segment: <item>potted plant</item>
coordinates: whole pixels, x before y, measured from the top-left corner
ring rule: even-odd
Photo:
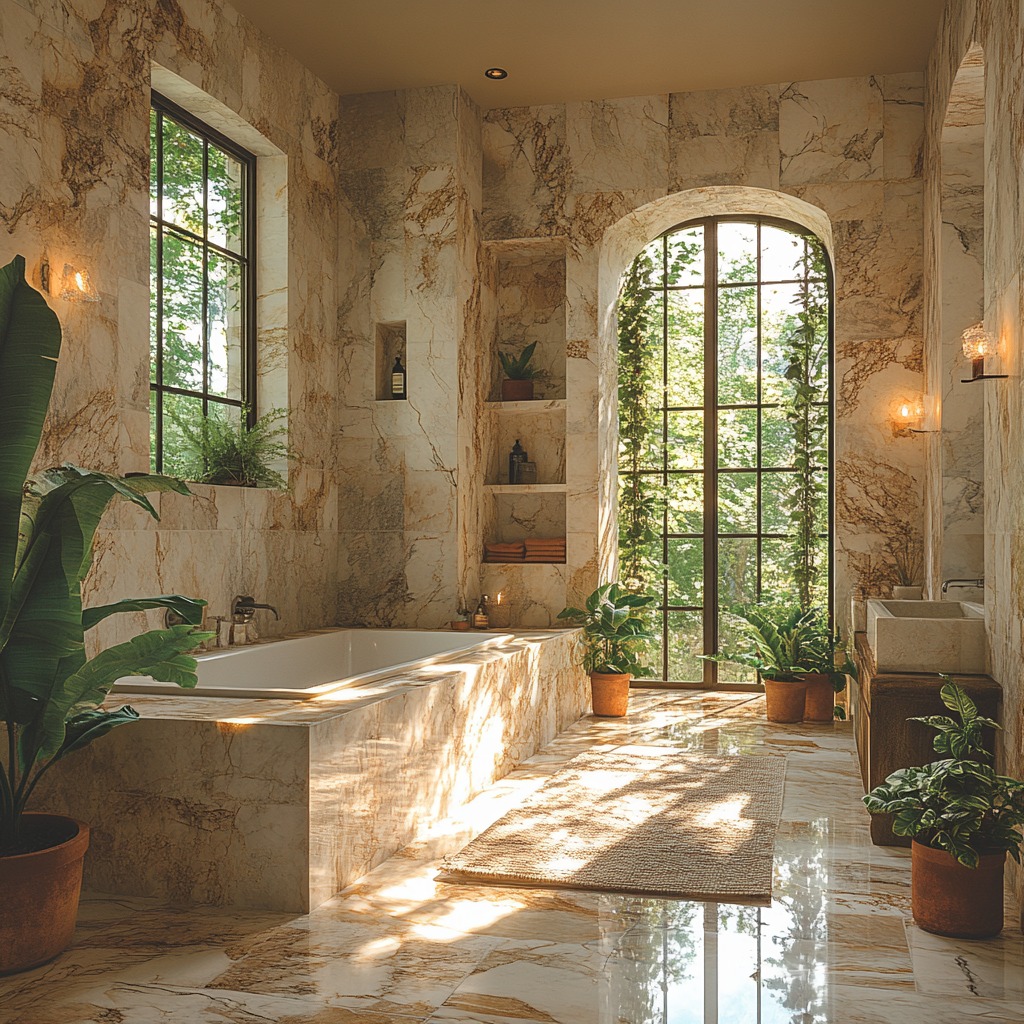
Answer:
[[[769,606],[737,606],[730,612],[730,620],[737,631],[737,643],[719,654],[701,656],[707,660],[736,663],[756,668],[765,686],[767,719],[774,722],[789,723],[803,721],[807,685],[804,674],[823,664],[826,657],[816,613],[794,608],[775,609]]]
[[[847,675],[857,675],[856,667],[844,646],[840,630],[831,627],[825,614],[819,611],[810,613],[810,630],[803,648],[802,663],[799,673],[806,685],[805,703],[803,722],[831,722],[836,718],[845,719],[845,710],[835,703],[835,696],[845,689]]]
[[[188,492],[181,482],[150,474],[123,478],[66,465],[28,476],[48,408],[61,341],[60,323],[41,295],[26,283],[22,256],[0,270],[0,660],[0,712],[7,727],[0,768],[0,975],[26,969],[51,959],[65,948],[74,930],[89,826],[69,818],[28,812],[26,808],[41,778],[53,765],[116,727],[139,718],[133,708],[104,709],[101,705],[114,682],[122,676],[139,674],[194,687],[196,661],[185,653],[211,634],[195,633],[205,602],[172,595],[122,601],[83,610],[80,587],[91,563],[93,537],[104,510],[115,496],[128,500],[157,516],[145,493],[155,491]],[[86,659],[85,633],[111,614],[162,607],[174,610],[186,624],[143,634]]]
[[[517,357],[499,350],[498,354],[505,376],[501,383],[501,396],[503,401],[519,401],[532,400],[534,396],[534,381],[541,373],[530,365],[537,343],[532,342],[521,350]]]
[[[647,643],[654,638],[643,617],[642,611],[656,601],[656,597],[630,593],[616,581],[599,587],[586,599],[584,610],[569,606],[559,613],[558,618],[580,624],[582,628],[577,649],[580,663],[591,679],[593,714],[606,717],[621,717],[626,714],[630,681],[634,675],[650,673],[650,669],[640,661]]]
[[[191,422],[180,416],[172,415],[173,421],[181,433],[186,446],[179,454],[180,470],[187,479],[207,484],[287,489],[287,480],[271,466],[294,458],[293,452],[280,440],[286,433],[286,427],[277,423],[285,417],[285,410],[273,409],[255,421],[251,427],[245,427],[247,411],[243,406],[236,422],[210,415],[203,417],[197,422]]]
[[[948,757],[926,765],[898,770],[863,798],[869,812],[894,814],[893,832],[912,837],[912,913],[918,925],[929,932],[956,937],[979,938],[999,934],[1003,924],[1003,870],[1007,851],[1020,862],[1021,826],[1024,822],[1024,781],[998,775],[992,766],[993,756],[984,746],[982,729],[999,727],[995,721],[979,715],[974,702],[946,675],[940,698],[959,720],[946,716],[911,717],[938,731],[932,743],[936,752]]]

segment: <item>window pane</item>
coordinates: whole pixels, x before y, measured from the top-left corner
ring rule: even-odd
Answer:
[[[151,108],[150,113],[150,215],[154,217],[158,215],[159,179],[158,174],[159,157],[158,140],[158,116],[156,111]]]
[[[718,541],[719,573],[719,604],[723,607],[749,603],[757,600],[757,544],[753,538],[725,538]]]
[[[668,404],[672,406],[702,407],[704,403],[704,303],[703,291],[688,290],[668,293],[667,370],[667,382]]]
[[[699,606],[703,604],[703,541],[695,538],[669,539],[668,544],[668,605]]]
[[[772,603],[777,604],[796,603],[799,596],[795,580],[795,562],[798,549],[794,539],[767,539],[763,541],[761,566],[763,593],[771,595]]]
[[[243,305],[243,271],[238,263],[211,252],[209,256],[209,290],[208,301],[209,393],[238,400],[242,398],[242,346],[244,314]]]
[[[698,657],[703,651],[703,627],[702,612],[668,612],[668,634],[669,678],[675,681],[697,683],[701,682],[703,677],[703,663]]]
[[[165,115],[163,119],[163,218],[201,237],[204,230],[203,191],[203,144],[200,138]]]
[[[203,258],[201,244],[170,232],[164,232],[163,241],[163,385],[201,391],[203,381],[202,366],[203,351],[202,336]]]
[[[159,412],[159,405],[157,392],[151,390],[150,395],[150,463],[151,471],[156,472],[159,470],[158,455],[158,432],[157,428]]]
[[[719,476],[718,497],[718,528],[720,534],[739,533],[757,533],[757,475],[753,473],[728,473]]]
[[[704,284],[704,226],[695,226],[675,233],[667,238],[668,286],[691,286]]]
[[[730,404],[753,403],[757,401],[757,288],[720,289],[718,295],[718,400],[720,405]]]
[[[762,477],[762,532],[770,534],[787,534],[793,532],[792,519],[792,496],[797,485],[796,473],[764,473]]]
[[[156,227],[150,226],[150,258],[151,268],[150,291],[150,316],[149,325],[150,341],[151,383],[159,383],[158,374],[159,331],[158,314],[159,293],[158,288],[159,280],[158,247],[159,242]]]
[[[757,409],[742,409],[719,411],[718,431],[719,467],[744,468],[757,468],[757,439],[758,413]]]
[[[210,241],[240,255],[243,243],[243,176],[244,168],[240,161],[211,144],[208,155],[208,236]]]
[[[787,420],[785,408],[767,408],[762,410],[762,467],[767,468],[790,468],[794,466],[795,449],[794,426]]]
[[[767,281],[784,281],[802,278],[804,274],[799,262],[805,251],[804,237],[789,230],[764,223],[761,230],[761,279]]]
[[[701,533],[703,529],[703,476],[696,474],[675,475],[669,478],[667,505],[668,517],[668,533]]]
[[[719,614],[719,650],[737,650],[744,642],[740,634],[739,624],[726,610]],[[755,670],[741,665],[730,663],[718,663],[718,680],[720,684],[741,683],[751,683],[756,681],[757,675]]]
[[[762,402],[790,401],[794,392],[794,371],[805,377],[811,363],[799,358],[801,351],[805,350],[806,323],[799,318],[804,309],[797,285],[778,285],[761,288],[762,316]],[[806,349],[807,355],[811,356],[811,349]]]
[[[718,267],[719,283],[732,282],[754,282],[757,276],[757,227],[754,223],[724,221],[718,224]]]
[[[202,467],[200,439],[203,415],[201,399],[169,393],[163,393],[163,471],[172,476],[195,479]]]
[[[669,469],[702,469],[703,453],[703,413],[695,412],[668,412],[668,435],[667,440]]]

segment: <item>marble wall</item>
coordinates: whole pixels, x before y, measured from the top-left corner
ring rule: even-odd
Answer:
[[[941,362],[942,334],[940,316],[943,304],[941,257],[943,127],[957,74],[974,43],[980,48],[984,69],[984,310],[986,326],[1000,338],[1000,357],[985,368],[1010,373],[1009,379],[965,386],[984,389],[985,569],[986,612],[992,674],[1004,689],[1002,752],[1006,770],[1020,778],[1024,773],[1024,457],[1024,389],[1019,373],[1021,346],[1024,342],[1024,309],[1020,279],[1024,266],[1024,212],[1021,190],[1024,174],[1024,58],[1024,10],[1019,0],[949,0],[929,65],[927,81],[928,106],[925,198],[927,321],[929,376]],[[941,560],[942,491],[934,483],[929,492],[932,549]],[[1010,865],[1017,894],[1024,897],[1024,872]]]
[[[281,622],[266,621],[268,633],[332,622],[336,611],[337,479],[334,440],[338,304],[346,298],[334,253],[356,245],[360,231],[337,205],[337,96],[219,0],[42,0],[0,0],[0,223],[4,240],[3,262],[22,252],[36,285],[43,257],[59,268],[67,261],[88,268],[101,299],[93,305],[51,300],[64,328],[64,349],[38,465],[66,461],[121,473],[149,468],[148,110],[153,66],[184,91],[203,90],[208,110],[248,123],[252,137],[263,142],[261,175],[274,187],[261,204],[258,284],[264,316],[259,342],[265,361],[260,393],[265,405],[289,406],[289,442],[299,454],[288,493],[195,486],[193,497],[162,496],[158,526],[132,508],[111,511],[96,539],[96,562],[85,589],[86,603],[160,592],[180,592],[207,598],[211,614],[226,615],[234,594],[252,594],[281,608]],[[103,644],[142,630],[142,614],[109,620],[97,632]]]

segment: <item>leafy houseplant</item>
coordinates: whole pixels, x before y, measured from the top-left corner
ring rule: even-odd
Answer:
[[[948,757],[926,765],[899,769],[863,798],[870,813],[893,813],[893,832],[912,837],[912,902],[915,921],[927,931],[963,937],[983,937],[999,934],[1003,919],[1002,879],[1006,852],[1020,863],[1021,827],[1024,823],[1024,782],[997,774],[992,766],[993,757],[983,744],[983,728],[1000,728],[996,722],[980,715],[974,702],[946,675],[940,699],[958,717],[932,716],[910,718],[938,731],[932,743],[935,751]]]
[[[779,722],[796,722],[804,719],[808,673],[825,677],[829,695],[845,686],[845,675],[854,669],[848,658],[842,667],[836,667],[836,653],[842,644],[838,633],[831,630],[824,616],[815,610],[805,611],[799,608],[774,608],[763,604],[734,607],[729,618],[737,633],[736,643],[720,654],[703,656],[707,660],[738,663],[756,669],[765,683],[768,720]],[[831,711],[824,720],[831,720]]]
[[[599,587],[586,599],[585,608],[566,607],[557,618],[582,625],[578,651],[581,666],[591,676],[594,714],[604,716],[620,717],[626,714],[630,678],[634,675],[648,673],[652,670],[640,662],[647,642],[654,639],[641,612],[657,600],[654,596],[631,594],[616,581]]]
[[[245,409],[236,422],[210,415],[202,417],[197,424],[175,415],[173,419],[183,436],[187,446],[181,454],[181,471],[185,477],[196,482],[212,484],[287,489],[287,482],[281,474],[271,468],[272,463],[292,459],[293,454],[280,439],[287,433],[285,425],[274,426],[287,415],[283,409],[274,409],[262,416],[249,429],[244,425]]]
[[[517,357],[503,351],[497,352],[506,378],[502,382],[501,392],[503,401],[511,401],[532,400],[534,396],[534,380],[540,375],[540,371],[530,365],[537,343],[532,342],[521,350]]]
[[[111,711],[100,707],[114,682],[124,675],[149,675],[184,686],[195,686],[196,661],[185,653],[212,634],[195,633],[205,602],[173,595],[127,600],[88,609],[82,608],[81,585],[91,563],[93,538],[105,508],[115,496],[127,499],[157,517],[145,493],[156,491],[188,492],[184,483],[149,474],[123,478],[66,465],[28,476],[48,409],[61,342],[60,324],[41,295],[26,283],[22,256],[0,270],[0,498],[0,704],[7,740],[0,758],[0,924],[0,974],[27,968],[51,958],[67,945],[74,927],[88,827],[71,819],[25,813],[40,778],[56,763],[118,726],[139,718],[130,706]],[[87,659],[84,633],[112,614],[160,607],[173,609],[186,624],[145,633]],[[68,876],[53,880],[53,861],[67,861]]]

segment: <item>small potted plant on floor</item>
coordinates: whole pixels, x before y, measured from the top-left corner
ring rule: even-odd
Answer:
[[[729,613],[729,620],[736,632],[736,641],[721,653],[701,655],[711,662],[732,662],[758,670],[765,687],[765,712],[769,722],[802,722],[806,717],[808,688],[812,692],[809,721],[831,721],[836,714],[835,693],[846,685],[846,674],[854,670],[849,660],[841,667],[836,667],[836,652],[841,646],[839,634],[830,630],[824,616],[816,610],[806,611],[797,607],[776,608],[766,605],[739,605]]]
[[[124,675],[143,675],[194,687],[196,661],[185,653],[213,634],[195,633],[205,602],[177,596],[159,596],[82,609],[81,585],[91,563],[94,534],[106,507],[116,497],[127,499],[157,517],[145,492],[188,490],[181,482],[149,474],[123,478],[66,465],[28,476],[48,408],[61,341],[60,325],[41,295],[24,281],[24,258],[18,257],[0,271],[0,716],[6,724],[0,770],[0,975],[28,969],[55,957],[70,941],[75,924],[89,826],[70,818],[25,811],[37,785],[50,767],[114,728],[139,718],[133,708],[105,709],[100,706],[114,682]],[[165,607],[177,613],[186,624],[145,633],[87,659],[84,634],[111,614]]]
[[[502,401],[519,401],[534,400],[534,380],[541,374],[530,365],[537,343],[533,342],[523,348],[517,357],[500,350],[498,354],[505,376],[501,383],[501,393]]]
[[[582,625],[578,648],[579,662],[591,678],[593,714],[606,717],[623,717],[627,710],[630,681],[633,676],[652,672],[640,661],[649,641],[655,639],[643,617],[643,610],[656,601],[656,597],[631,593],[615,582],[598,587],[586,600],[584,610],[569,606],[560,612],[558,618]]]
[[[912,913],[917,924],[925,930],[946,936],[979,938],[997,935],[1003,927],[1003,870],[1007,852],[1020,862],[1021,827],[1024,821],[1024,781],[998,775],[992,766],[993,756],[983,745],[983,728],[1000,728],[993,720],[980,716],[973,701],[946,675],[940,698],[959,720],[944,715],[911,718],[937,730],[933,743],[936,753],[947,757],[926,765],[898,770],[863,798],[869,812],[894,814],[893,832],[912,837]]]

